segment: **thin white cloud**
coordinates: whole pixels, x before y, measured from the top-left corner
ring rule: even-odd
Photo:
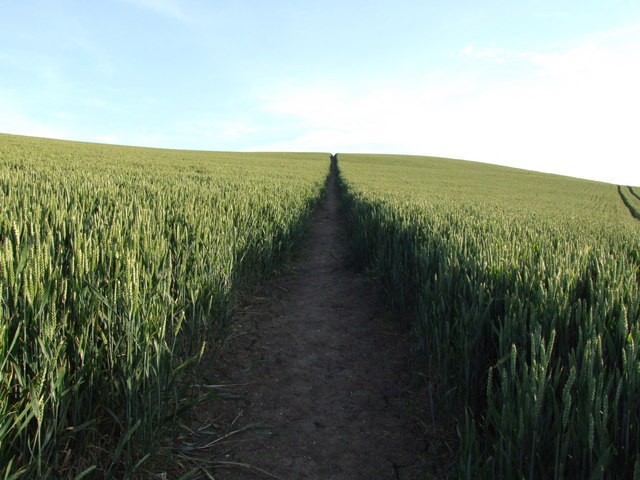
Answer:
[[[67,34],[66,37],[70,43],[77,49],[82,52],[83,56],[89,64],[101,77],[112,78],[118,73],[117,69],[111,55],[108,50],[95,43],[89,39],[89,35],[82,31],[77,35]]]
[[[548,11],[544,12],[538,12],[533,14],[534,17],[545,19],[553,19],[551,20],[564,19],[571,17],[569,16],[571,15],[566,12],[562,11]]]
[[[71,135],[65,130],[51,125],[32,120],[26,116],[15,111],[2,108],[0,111],[0,132],[11,134],[50,138],[63,139],[72,139]]]
[[[498,69],[495,81],[477,77],[473,68],[453,73],[426,76],[414,82],[368,88],[361,86],[311,85],[294,88],[290,85],[272,92],[263,99],[264,109],[283,119],[295,120],[301,127],[299,133],[270,145],[261,145],[260,149],[315,149],[341,151],[371,151],[383,153],[408,153],[457,157],[618,183],[640,184],[640,147],[637,141],[638,122],[637,113],[640,109],[640,66],[636,61],[640,35],[621,35],[624,41],[613,44],[591,41],[553,53],[512,52],[478,49],[469,44],[464,53],[494,60],[498,55],[507,62],[527,63],[526,73],[515,80],[501,81]]]
[[[510,59],[514,57],[518,57],[522,56],[522,55],[507,51],[503,49],[488,47],[479,50],[472,44],[470,44],[462,50],[462,55],[470,57],[492,59],[498,62],[503,62]]]
[[[55,112],[52,116],[60,120],[74,120],[78,117],[70,113],[62,111],[58,112]]]
[[[219,141],[223,144],[229,141],[233,141],[244,138],[259,132],[262,128],[247,121],[235,120],[230,120],[225,121],[203,120],[194,122],[184,127],[185,131],[197,132],[197,134],[211,140]]]
[[[183,22],[187,22],[191,20],[185,13],[177,0],[119,0],[127,3],[132,4],[142,8],[147,9]]]

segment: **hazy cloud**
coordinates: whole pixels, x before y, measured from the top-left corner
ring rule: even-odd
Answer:
[[[502,164],[587,178],[597,178],[615,183],[632,183],[640,186],[640,148],[637,142],[637,113],[640,109],[640,66],[636,61],[633,46],[626,42],[618,45],[599,45],[591,41],[568,49],[542,53],[478,49],[468,44],[463,54],[494,60],[499,57],[506,62],[526,62],[530,67],[517,78],[502,82],[474,75],[474,70],[453,69],[412,81],[373,87],[329,84],[284,86],[271,92],[262,99],[265,110],[276,117],[294,118],[300,127],[288,139],[260,146],[261,149],[314,149],[350,152],[367,150],[385,153],[407,153],[447,156]],[[607,164],[606,173],[602,172],[602,164]]]
[[[36,121],[4,104],[0,100],[0,132],[4,133],[31,136],[52,138],[65,139],[72,139],[72,136],[64,129],[52,125],[48,123],[43,123]]]
[[[120,1],[138,6],[175,19],[181,21],[186,22],[190,20],[183,10],[179,2],[175,0],[120,0]]]

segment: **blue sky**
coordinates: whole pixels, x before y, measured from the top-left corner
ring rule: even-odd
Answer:
[[[82,1],[0,0],[0,132],[99,142],[187,149],[406,153],[462,158],[640,186],[640,3],[636,0],[570,1],[562,0],[462,1],[396,0],[392,1],[306,0],[126,0]]]

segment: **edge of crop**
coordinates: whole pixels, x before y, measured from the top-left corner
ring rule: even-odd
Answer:
[[[421,274],[416,270],[415,251],[413,243],[415,232],[410,224],[400,226],[392,221],[381,224],[369,223],[368,219],[384,208],[383,204],[369,201],[358,197],[340,172],[338,154],[335,154],[335,164],[336,180],[342,205],[341,209],[346,219],[350,267],[367,275],[372,279],[382,308],[391,313],[391,320],[398,324],[410,338],[410,373],[412,379],[407,391],[409,395],[406,406],[408,414],[415,418],[430,446],[421,459],[426,478],[450,478],[454,473],[459,439],[456,433],[456,415],[463,416],[462,408],[440,396],[445,385],[444,378],[434,371],[427,369],[420,346],[416,346],[416,336],[413,329],[419,314],[419,294]],[[402,265],[397,265],[395,270],[388,268],[384,261],[391,247],[380,240],[390,235],[398,240],[396,247],[405,249]],[[412,271],[413,275],[402,275],[402,271]]]
[[[594,423],[592,398],[580,394],[593,386],[588,360],[624,350],[626,344],[635,344],[635,334],[629,333],[623,292],[597,309],[597,294],[612,299],[615,294],[605,285],[608,251],[590,252],[578,271],[568,273],[562,285],[569,297],[566,304],[544,290],[536,290],[534,280],[520,280],[518,264],[507,268],[486,268],[473,257],[413,224],[413,209],[395,211],[380,200],[372,200],[350,188],[349,183],[340,176],[339,185],[347,221],[353,265],[373,275],[390,312],[404,323],[418,320],[412,346],[417,374],[425,377],[430,393],[445,399],[436,407],[437,413],[448,415],[457,432],[458,467],[461,475],[501,478],[493,469],[499,466],[512,473],[524,464],[529,477],[534,478],[551,468],[557,478],[564,478],[572,468],[581,468],[582,474],[596,478],[608,466],[622,476],[632,472],[640,479],[640,457],[627,457],[633,447],[616,445],[614,435],[633,427],[637,410],[626,420],[627,408],[620,408],[606,419],[618,427],[602,434],[602,444],[594,443]],[[531,298],[522,290],[520,296],[531,320],[549,320],[501,336],[501,324],[506,317],[507,293],[520,284],[531,289]],[[619,405],[630,405],[633,392],[624,392],[620,360],[615,356],[608,372],[610,382],[617,381]],[[611,317],[606,330],[594,341],[588,338],[589,319]],[[522,434],[531,443],[523,451],[514,440],[519,430],[518,413],[529,434]],[[571,465],[540,462],[552,457],[555,447],[557,457],[570,458]],[[586,358],[570,373],[567,366],[578,351]],[[441,262],[452,256],[469,261],[460,266]],[[589,464],[575,452],[584,447],[591,456]],[[542,255],[533,248],[531,260],[534,267]],[[428,422],[429,404],[424,402],[423,422]],[[525,380],[537,388],[529,391],[520,386]],[[466,287],[462,295],[456,288],[458,281]],[[637,318],[637,308],[629,311],[629,318]],[[535,271],[544,279],[544,266]],[[562,318],[565,323],[555,325],[556,318]],[[629,260],[638,258],[629,251]],[[503,413],[508,420],[498,422]],[[605,346],[598,351],[598,340]],[[626,198],[618,186],[622,200]],[[510,318],[517,318],[513,309]],[[497,344],[505,340],[506,347]]]

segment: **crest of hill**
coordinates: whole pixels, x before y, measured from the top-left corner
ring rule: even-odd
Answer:
[[[358,178],[360,185],[375,186],[377,193],[388,192],[386,196],[403,199],[408,202],[435,205],[443,202],[465,208],[487,209],[522,216],[536,216],[553,217],[559,221],[566,218],[581,218],[590,223],[594,221],[610,225],[619,223],[628,224],[637,222],[627,203],[640,212],[640,199],[633,194],[640,193],[640,188],[624,187],[622,195],[618,186],[613,184],[478,162],[437,157],[396,155],[354,154],[339,154],[339,166],[349,171],[348,180]]]

